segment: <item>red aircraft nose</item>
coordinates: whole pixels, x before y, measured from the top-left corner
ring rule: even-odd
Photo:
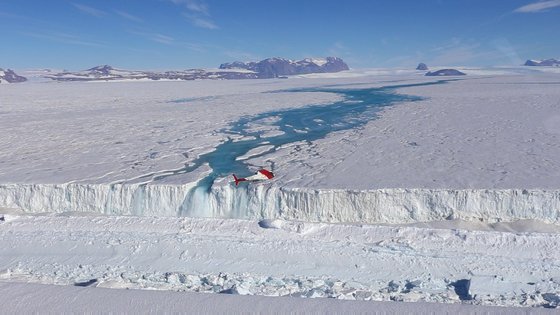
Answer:
[[[269,179],[272,179],[274,176],[275,175],[271,172],[265,169],[262,169],[258,171],[260,173],[265,176]]]

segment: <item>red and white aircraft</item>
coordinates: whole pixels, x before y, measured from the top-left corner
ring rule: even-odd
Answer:
[[[275,176],[272,172],[265,169],[260,169],[254,175],[247,177],[243,178],[239,178],[234,174],[233,173],[234,181],[236,186],[240,183],[238,182],[246,181],[250,182],[254,181],[258,181],[271,179]]]

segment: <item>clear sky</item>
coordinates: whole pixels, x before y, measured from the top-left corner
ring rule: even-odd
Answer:
[[[48,67],[62,69],[77,70],[103,64],[130,69],[177,69],[217,67],[221,62],[257,60],[275,56],[297,59],[313,56],[340,56],[353,68],[386,67],[413,67],[420,61],[435,66],[450,65],[480,66],[521,64],[526,59],[556,58],[560,56],[560,0],[344,0],[289,0],[283,1],[245,0],[0,0],[0,67],[20,69]]]

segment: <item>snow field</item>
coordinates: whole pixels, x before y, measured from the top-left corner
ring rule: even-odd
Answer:
[[[0,114],[0,130],[4,136],[0,140],[0,183],[43,184],[81,183],[88,184],[131,183],[184,184],[200,179],[200,170],[172,177],[157,176],[182,168],[234,135],[222,131],[241,117],[273,110],[339,101],[341,96],[332,93],[272,92],[297,87],[346,85],[350,88],[424,82],[434,80],[409,74],[378,77],[244,81],[67,83],[63,84],[37,83],[3,86]],[[334,133],[312,143],[295,143],[258,157],[245,156],[247,164],[258,166],[273,164],[277,170],[275,181],[280,187],[366,190],[392,188],[469,189],[557,189],[560,166],[556,157],[560,155],[560,115],[558,75],[532,72],[523,75],[475,76],[441,85],[401,88],[397,92],[426,97],[423,101],[399,104],[384,108],[379,117],[360,129]],[[274,136],[279,130],[268,121],[261,121],[250,128],[262,131],[264,136]]]
[[[300,143],[247,162],[258,165],[270,160],[279,170],[289,169],[288,175],[276,172],[284,187],[327,189],[333,188],[363,190],[396,188],[458,189],[557,189],[560,176],[560,105],[560,83],[558,75],[537,74],[533,75],[470,77],[445,84],[400,88],[398,93],[425,97],[422,101],[403,103],[384,108],[377,119],[371,121],[361,129],[340,133],[334,133],[312,143]]]
[[[421,313],[426,314],[440,312],[459,314],[487,313],[508,315],[527,314],[527,309],[509,307],[495,307],[454,304],[440,304],[416,302],[412,303],[379,302],[369,301],[346,301],[331,299],[304,299],[285,297],[246,296],[222,294],[218,295],[183,292],[169,292],[138,290],[121,290],[116,295],[114,290],[101,288],[14,283],[0,283],[0,300],[5,308],[17,313],[38,313],[48,310],[54,313],[80,313],[93,311],[101,313],[132,313],[136,314],[145,313],[153,314],[168,313],[196,313],[200,314],[231,313],[270,313],[272,309],[277,313],[290,313],[299,312],[307,314],[341,314],[356,313],[396,314]],[[531,309],[531,314],[553,314],[555,310],[539,309]],[[22,296],[36,302],[32,304],[20,303]],[[68,300],[68,296],[73,296],[72,302]]]
[[[556,234],[532,233],[508,233],[390,226],[340,225],[279,220],[271,221],[252,221],[211,219],[101,216],[29,216],[12,212],[0,220],[0,234],[4,244],[0,251],[0,282],[27,282],[115,288],[148,289],[252,295],[307,297],[328,297],[340,299],[386,301],[421,301],[511,306],[557,306],[559,300],[560,274],[556,265],[559,257],[560,236]]]
[[[286,80],[268,80],[264,82],[230,81],[207,81],[185,82],[120,82],[98,83],[76,82],[60,83],[35,83],[1,86],[2,103],[0,107],[0,164],[0,183],[61,183],[76,182],[89,184],[94,183],[134,183],[150,181],[157,173],[180,169],[194,160],[200,155],[211,151],[230,136],[219,131],[244,115],[253,115],[263,111],[317,104],[329,103],[341,99],[338,95],[330,93],[298,93],[297,99],[289,92],[266,93],[274,91],[317,82],[297,84]],[[195,171],[188,174],[171,178],[172,183],[187,183],[197,181],[201,172]]]

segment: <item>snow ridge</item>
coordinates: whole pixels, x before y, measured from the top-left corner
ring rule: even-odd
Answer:
[[[400,223],[424,222],[457,219],[488,222],[513,221],[521,219],[539,220],[547,223],[560,224],[560,190],[518,189],[501,189],[497,190],[479,189],[460,190],[446,189],[405,189],[397,188],[362,191],[342,190],[324,190],[287,188],[265,185],[257,185],[237,188],[231,185],[214,186],[210,191],[197,189],[195,183],[185,185],[107,184],[0,184],[0,207],[19,208],[30,213],[53,212],[58,213],[79,211],[115,215],[204,217],[250,219],[275,218],[319,222]]]

